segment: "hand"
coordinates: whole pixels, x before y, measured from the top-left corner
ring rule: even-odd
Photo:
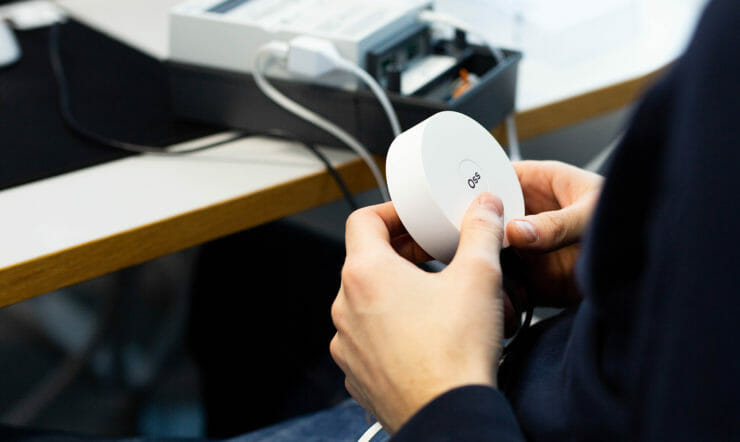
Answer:
[[[563,163],[551,161],[523,161],[514,164],[523,191],[527,217],[511,220],[506,227],[506,237],[525,264],[524,275],[519,282],[523,284],[532,305],[542,305],[563,307],[580,302],[581,296],[574,281],[574,268],[580,249],[579,242],[591,218],[602,187],[603,178],[596,174]]]
[[[386,431],[392,434],[419,409],[437,396],[458,386],[480,384],[495,386],[498,358],[502,347],[504,304],[502,293],[499,258],[503,235],[501,200],[489,194],[482,194],[472,203],[463,220],[458,250],[450,265],[440,273],[426,273],[412,263],[431,259],[405,232],[391,203],[364,208],[353,213],[348,220],[346,235],[347,256],[342,273],[342,284],[332,308],[332,316],[337,332],[330,344],[331,355],[346,375],[345,384],[351,395],[380,421]]]

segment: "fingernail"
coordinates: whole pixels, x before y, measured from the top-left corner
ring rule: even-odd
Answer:
[[[496,196],[489,193],[484,193],[479,196],[478,203],[486,209],[494,211],[499,217],[503,216],[504,207],[502,202],[500,198]]]
[[[529,243],[533,243],[537,241],[538,237],[537,231],[531,223],[527,221],[523,220],[513,220],[518,230],[523,233],[525,240]]]

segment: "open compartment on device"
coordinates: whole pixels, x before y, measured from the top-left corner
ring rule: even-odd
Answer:
[[[488,128],[494,128],[514,109],[518,64],[522,55],[518,51],[503,50],[504,59],[498,63],[488,48],[471,45],[462,45],[456,40],[436,41],[431,49],[433,54],[455,57],[447,69],[436,71],[410,95],[388,91],[389,97],[398,115],[402,128],[407,129],[438,111],[453,110],[466,114]],[[251,74],[211,68],[175,62],[168,62],[173,109],[178,116],[185,119],[221,125],[257,134],[272,132],[284,132],[303,140],[326,145],[342,145],[334,137],[279,107],[258,89]],[[374,153],[384,155],[393,137],[387,118],[375,96],[367,89],[350,90],[299,81],[270,78],[273,85],[289,97],[335,123],[354,136]],[[454,97],[455,82],[459,80],[461,69],[475,77],[464,93]],[[376,78],[384,64],[381,59],[372,73]],[[379,81],[387,89],[393,89],[386,78]],[[415,41],[412,34],[409,40],[409,52]],[[407,53],[408,59],[413,61],[415,53]]]

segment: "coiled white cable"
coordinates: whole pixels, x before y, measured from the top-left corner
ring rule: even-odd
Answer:
[[[479,31],[469,24],[455,17],[446,14],[431,10],[424,10],[419,13],[418,19],[424,23],[435,24],[444,24],[477,36],[482,39],[489,48],[497,62],[500,63],[505,60],[505,55],[501,49],[488,41],[484,33]],[[509,156],[511,161],[519,161],[522,159],[520,147],[518,139],[514,111],[506,119],[507,136],[509,144]]]
[[[335,124],[284,95],[271,84],[265,77],[264,72],[269,65],[268,63],[286,59],[289,49],[289,45],[281,42],[271,42],[260,48],[254,56],[253,75],[258,87],[267,97],[286,110],[331,134],[344,143],[360,156],[370,169],[378,185],[384,202],[390,200],[384,177],[377,164],[367,148],[351,135]],[[392,125],[395,134],[396,130],[400,133],[397,117]],[[387,106],[393,111],[386,96]],[[386,104],[380,101],[387,113]],[[337,66],[342,69],[347,66]],[[391,113],[395,117],[395,112]]]

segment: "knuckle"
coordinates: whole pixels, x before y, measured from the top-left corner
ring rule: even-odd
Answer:
[[[339,363],[341,351],[340,353],[340,344],[338,336],[335,334],[333,338],[331,340],[329,345],[329,349],[331,357],[338,363]]]
[[[385,266],[388,257],[381,252],[376,250],[366,250],[368,251],[359,252],[347,257],[341,271],[341,281],[348,290],[353,290],[367,285],[372,282],[377,275]]]
[[[364,265],[364,261],[359,259],[346,261],[342,271],[342,280],[344,300],[347,304],[347,308],[352,309],[362,306],[366,307],[375,302],[377,298],[377,294],[374,289],[374,280],[377,276],[377,273],[372,266]],[[334,324],[340,327],[343,325],[342,320],[343,312],[340,312],[339,324]]]
[[[349,231],[353,224],[357,223],[358,213],[358,212],[363,209],[359,209],[350,213],[350,215],[346,218],[345,225],[346,230]]]
[[[349,231],[351,227],[357,224],[362,223],[369,213],[369,209],[366,207],[354,210],[347,218],[345,224],[346,230]]]
[[[332,321],[336,329],[340,329],[344,323],[344,316],[345,318],[344,310],[338,297],[332,304],[330,313],[331,315]]]
[[[364,285],[365,275],[365,270],[363,266],[358,263],[358,259],[349,259],[348,257],[343,266],[341,272],[341,276],[342,284],[351,292],[358,287]]]

